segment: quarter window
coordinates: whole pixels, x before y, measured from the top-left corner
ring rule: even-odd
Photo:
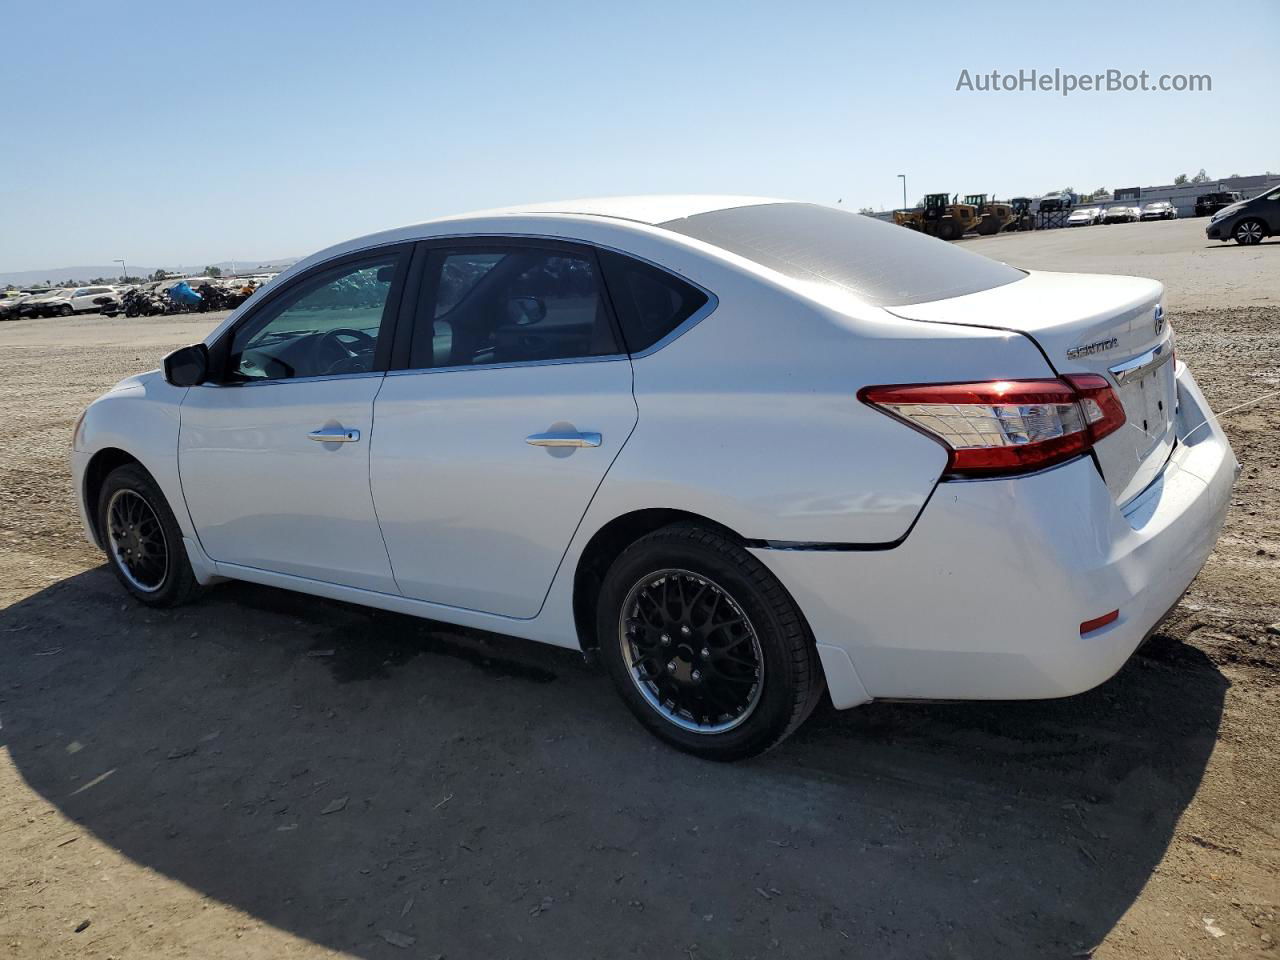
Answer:
[[[276,380],[368,372],[374,369],[376,347],[390,301],[390,293],[403,256],[396,253],[324,271],[297,284],[269,303],[234,333],[228,364],[230,381]]]
[[[623,255],[602,251],[601,258],[627,349],[632,353],[641,352],[671,333],[693,314],[707,303],[707,296],[698,289],[668,273]]]
[[[472,366],[572,359],[621,353],[593,257],[571,251],[539,247],[494,245],[437,249],[428,262],[410,355],[411,368]]]

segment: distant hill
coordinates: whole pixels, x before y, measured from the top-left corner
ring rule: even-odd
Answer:
[[[87,282],[95,277],[117,277],[120,273],[120,264],[70,266],[24,271],[0,272],[0,287],[10,284],[21,287],[32,286],[42,286],[48,283],[57,286],[68,280]],[[202,271],[205,266],[216,266],[226,274],[234,268],[237,272],[278,271],[295,263],[298,258],[262,261],[243,260],[160,267],[155,266],[128,264],[129,274],[135,276],[149,276],[159,268],[171,274],[194,275]]]

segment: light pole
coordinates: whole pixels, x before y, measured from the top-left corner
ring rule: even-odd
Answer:
[[[898,174],[897,176],[902,179],[903,197],[903,209],[907,209],[907,186],[905,174]]]
[[[122,272],[121,283],[127,283],[127,267],[123,258],[115,259],[112,262],[119,262],[122,266]]]

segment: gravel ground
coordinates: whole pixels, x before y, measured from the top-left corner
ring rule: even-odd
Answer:
[[[7,424],[0,455],[0,957],[606,957],[1080,957],[1237,957],[1273,954],[1280,935],[1277,754],[1280,597],[1280,398],[1230,415],[1225,422],[1244,468],[1221,544],[1170,620],[1112,681],[1083,696],[1038,704],[873,705],[843,714],[822,708],[790,742],[762,759],[732,766],[705,764],[660,747],[626,715],[601,673],[567,652],[245,585],[223,585],[196,605],[163,614],[129,603],[78,531],[64,460],[72,422],[88,399],[178,345],[198,339],[217,317],[130,321],[77,318],[0,325],[0,398]],[[1217,410],[1280,388],[1280,241],[1249,249],[1205,245],[1200,220],[993,237],[965,244],[1023,267],[1144,274],[1164,280],[1178,345]]]

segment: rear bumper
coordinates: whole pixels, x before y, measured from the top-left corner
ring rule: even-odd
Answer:
[[[1226,514],[1238,465],[1225,437],[1184,365],[1178,372],[1178,444],[1160,477],[1122,510],[1117,508],[1091,459],[1084,458],[1026,478],[940,484],[905,542],[890,551],[753,551],[794,595],[816,636],[836,707],[852,706],[868,698],[993,699],[1053,698],[1082,692],[1110,678],[1181,597],[1212,550]],[[1118,620],[1083,637],[1079,624],[1118,609]]]

